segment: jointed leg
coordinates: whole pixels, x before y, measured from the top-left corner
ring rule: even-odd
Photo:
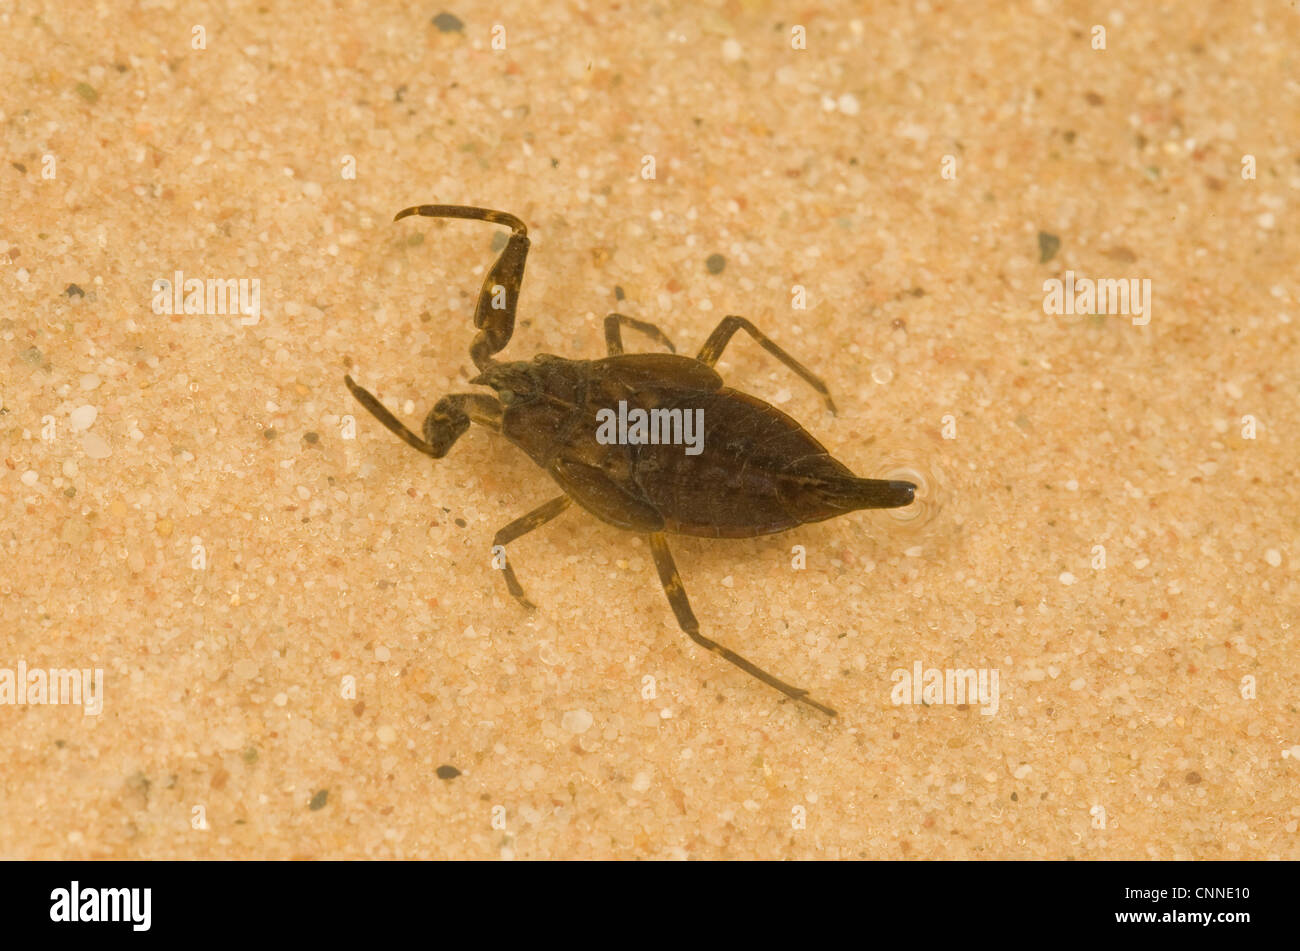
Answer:
[[[476,366],[481,370],[492,364],[492,355],[502,350],[508,343],[513,332],[519,290],[523,279],[526,258],[530,245],[525,224],[518,218],[507,213],[474,207],[450,205],[422,205],[404,209],[395,216],[394,221],[413,215],[480,220],[508,226],[513,230],[506,245],[483,282],[475,311],[475,326],[480,329],[471,345],[470,354]]]
[[[624,352],[621,334],[621,325],[625,324],[644,333],[664,346],[672,353],[676,353],[676,349],[670,340],[654,324],[641,320],[617,313],[611,313],[605,317],[605,336],[609,355],[618,355]]]
[[[353,396],[387,428],[413,448],[436,459],[445,456],[458,437],[466,431],[471,420],[494,430],[500,431],[502,407],[494,398],[480,394],[451,394],[440,399],[427,416],[423,424],[424,440],[417,436],[388,410],[368,391],[361,387],[348,375],[345,382]]]
[[[690,606],[664,534],[658,532],[648,535],[655,564],[662,584],[681,628],[697,644],[729,661],[753,676],[796,700],[807,704],[831,716],[836,716],[836,711],[809,698],[807,690],[793,687],[779,680],[732,651],[699,634],[699,625]]]
[[[493,547],[504,546],[525,534],[541,526],[567,509],[572,501],[567,495],[561,495],[527,514],[511,522],[497,532],[493,540]],[[526,598],[514,572],[508,554],[502,570],[509,591],[525,608],[532,610],[536,607]]]
[[[828,389],[823,381],[765,335],[744,317],[728,315],[720,323],[704,344],[697,357],[700,362],[713,366],[736,331],[743,329],[753,337],[761,346],[814,388],[825,400],[828,407],[833,414],[836,410]]]

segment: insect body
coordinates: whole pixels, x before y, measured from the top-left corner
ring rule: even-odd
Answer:
[[[614,312],[604,319],[608,357],[578,361],[541,353],[529,362],[501,362],[494,359],[511,338],[529,240],[524,222],[506,213],[464,206],[424,205],[400,211],[394,220],[412,215],[477,219],[510,226],[512,235],[483,283],[475,315],[478,332],[469,351],[480,374],[469,382],[491,388],[497,394],[450,394],[440,399],[424,421],[421,439],[348,375],[344,381],[357,400],[399,438],[423,453],[441,459],[472,421],[502,433],[551,475],[563,494],[498,530],[492,545],[504,546],[562,513],[573,501],[606,523],[646,535],[661,582],[680,626],[695,642],[791,697],[833,716],[835,711],[753,665],[743,657],[701,635],[666,540],[667,533],[734,538],[771,534],[859,509],[904,507],[913,501],[915,486],[909,482],[857,478],[791,417],[759,399],[725,386],[713,367],[733,335],[741,329],[814,388],[835,411],[825,384],[743,317],[725,316],[694,359],[680,355],[655,325]],[[680,421],[701,420],[699,450],[692,454],[670,438],[611,442],[597,438],[601,415],[619,407],[639,410],[660,424],[659,436],[680,432]],[[671,353],[624,354],[620,332],[627,325],[663,344]],[[509,561],[502,569],[510,594],[531,609]]]

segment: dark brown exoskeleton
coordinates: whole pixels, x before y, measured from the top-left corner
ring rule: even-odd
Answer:
[[[409,446],[441,459],[472,421],[497,431],[523,450],[557,482],[564,493],[497,531],[492,546],[505,546],[560,514],[574,501],[604,522],[646,535],[663,586],[681,628],[697,643],[792,698],[833,716],[835,711],[769,674],[732,651],[701,635],[666,540],[667,533],[736,539],[774,533],[860,509],[901,507],[913,502],[915,486],[911,482],[858,479],[790,416],[757,398],[726,387],[713,366],[736,331],[742,330],[821,394],[832,413],[835,407],[823,382],[741,316],[725,316],[694,359],[678,355],[668,338],[651,323],[614,313],[604,318],[608,357],[577,361],[540,353],[530,362],[498,362],[492,358],[511,340],[529,241],[525,224],[511,214],[465,206],[425,205],[399,211],[394,220],[414,215],[482,220],[511,227],[512,234],[482,285],[475,314],[476,334],[469,351],[480,374],[469,382],[493,388],[497,395],[453,394],[442,397],[423,421],[423,440],[401,423],[371,394],[347,376],[344,381],[358,401]],[[598,439],[600,410],[616,411],[622,401],[630,410],[658,411],[664,435],[675,436],[673,409],[703,421],[702,443],[693,455],[679,443],[620,444]],[[674,353],[623,354],[621,331],[624,324],[646,334]],[[508,559],[502,569],[510,594],[531,609]]]

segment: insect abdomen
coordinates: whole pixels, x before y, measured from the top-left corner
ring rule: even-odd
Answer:
[[[774,407],[744,393],[724,388],[709,394],[686,394],[666,404],[687,411],[703,409],[703,442],[699,455],[688,455],[682,446],[666,445],[628,447],[633,451],[632,476],[644,498],[663,516],[666,531],[710,537],[746,537],[774,533],[864,507],[854,501],[862,491],[852,473],[828,454],[823,446],[790,417]]]

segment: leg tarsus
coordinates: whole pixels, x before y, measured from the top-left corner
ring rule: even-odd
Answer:
[[[607,315],[604,322],[608,355],[619,355],[624,352],[621,334],[621,325],[626,325],[645,334],[664,346],[672,353],[676,353],[676,349],[672,342],[657,326],[652,323],[614,312]]]
[[[439,453],[428,443],[418,437],[389,411],[368,391],[356,384],[350,375],[345,375],[345,383],[356,400],[381,422],[388,429],[417,451],[438,458],[446,452]]]
[[[413,448],[434,458],[443,458],[472,421],[499,431],[501,427],[502,408],[494,398],[481,394],[450,394],[443,397],[426,417],[423,426],[424,439],[416,435],[390,412],[375,396],[357,384],[348,374],[345,383],[357,401],[373,415],[388,429]]]
[[[678,572],[663,533],[654,533],[648,536],[652,553],[661,582],[682,630],[697,644],[727,660],[741,669],[793,699],[809,705],[830,716],[837,716],[835,710],[809,698],[807,690],[789,685],[769,674],[736,653],[701,635],[698,622],[691,609]]]
[[[447,205],[434,205],[426,204],[403,209],[394,216],[394,222],[413,215],[440,218],[456,218],[487,221],[491,223],[504,225],[523,235],[527,233],[526,225],[517,217],[508,213],[471,206]]]
[[[768,337],[746,318],[729,314],[723,319],[704,344],[696,359],[712,367],[736,331],[743,329],[766,350],[816,390],[824,399],[831,413],[835,414],[836,410],[828,389],[823,380],[808,369]]]
[[[493,548],[500,546],[503,550],[511,542],[546,523],[567,509],[571,503],[571,499],[566,495],[562,495],[549,501],[536,509],[509,523],[496,533],[493,540]],[[526,597],[510,563],[510,558],[508,554],[501,570],[510,593],[528,610],[535,610],[535,606]]]

